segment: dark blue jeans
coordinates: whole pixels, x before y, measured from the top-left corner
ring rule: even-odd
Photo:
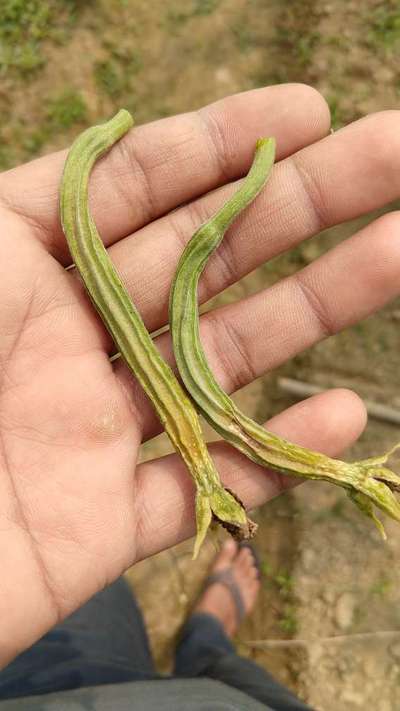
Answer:
[[[130,589],[123,578],[96,595],[81,608],[22,654],[0,673],[0,700],[36,695],[91,686],[135,681],[152,680],[163,678],[155,669],[142,616]],[[232,644],[215,618],[205,614],[193,614],[184,627],[176,652],[174,676],[190,678],[204,676],[215,679],[240,690],[277,711],[311,711],[308,707],[297,699],[258,665],[237,655]]]

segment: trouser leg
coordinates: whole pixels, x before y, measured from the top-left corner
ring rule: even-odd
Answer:
[[[94,685],[158,678],[151,655],[147,636],[140,610],[126,581],[121,578],[96,595],[81,608],[54,628],[30,648],[24,652],[0,673],[0,699],[12,698]]]
[[[278,682],[265,670],[253,662],[238,655],[230,639],[226,636],[222,626],[214,616],[203,613],[195,613],[188,620],[184,628],[176,653],[175,675],[186,677],[204,676],[218,680],[245,693],[249,696],[265,704],[275,711],[311,711],[309,707],[298,699],[285,687]]]

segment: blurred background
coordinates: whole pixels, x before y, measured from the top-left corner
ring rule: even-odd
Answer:
[[[264,85],[293,81],[309,82],[321,91],[330,105],[334,130],[370,112],[400,107],[400,0],[171,0],[85,0],[0,0],[0,169],[5,170],[21,162],[68,145],[83,128],[110,116],[121,106],[132,111],[138,123],[197,108],[224,95]],[[256,659],[320,711],[351,711],[367,707],[385,711],[400,708],[400,637],[381,632],[400,630],[399,571],[400,536],[395,524],[387,522],[388,542],[383,544],[376,529],[348,501],[343,491],[323,484],[307,483],[254,512],[261,529],[256,542],[263,564],[263,585],[257,608],[242,627],[237,642],[241,653]],[[282,388],[281,377],[292,378],[322,387],[345,386],[355,389],[362,397],[400,410],[398,366],[400,311],[399,300],[361,324],[312,348],[238,393],[237,398],[244,410],[261,422],[295,402]],[[128,573],[144,611],[159,669],[168,671],[175,636],[200,587],[222,533],[215,533],[208,541],[197,564],[192,563],[190,541],[140,564]],[[328,230],[263,266],[215,299],[219,304],[250,294],[305,266],[376,215]],[[385,451],[399,439],[399,426],[371,418],[366,432],[346,457],[361,458]],[[168,443],[162,435],[143,447],[143,460],[170,450]]]

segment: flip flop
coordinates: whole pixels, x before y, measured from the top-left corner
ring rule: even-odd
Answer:
[[[246,614],[245,604],[239,587],[234,577],[233,572],[231,567],[212,573],[205,579],[203,587],[203,592],[213,584],[218,583],[224,586],[229,592],[234,603],[236,613],[237,625],[239,626]],[[252,554],[259,579],[261,574],[260,559],[253,546],[247,542],[243,542],[239,543],[239,550],[243,548],[248,548]]]

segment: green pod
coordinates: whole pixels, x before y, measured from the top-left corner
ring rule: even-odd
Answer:
[[[227,229],[239,213],[251,203],[263,186],[270,172],[274,159],[274,139],[262,139],[257,142],[255,157],[249,173],[237,191],[221,208],[216,214],[196,231],[184,251],[178,265],[170,297],[170,320],[174,351],[179,372],[187,390],[208,422],[224,439],[257,464],[306,479],[324,480],[345,488],[360,510],[372,518],[384,536],[382,523],[374,515],[373,504],[400,522],[400,504],[393,492],[400,490],[400,477],[383,465],[394,450],[381,457],[350,463],[334,459],[292,443],[270,432],[240,411],[233,401],[220,387],[209,367],[200,341],[197,290],[200,276],[210,256],[219,245]]]
[[[250,538],[254,534],[256,527],[248,518],[243,506],[234,495],[223,487],[202,435],[198,414],[167,363],[163,360],[109,257],[90,214],[88,206],[88,184],[91,171],[96,160],[112,147],[133,125],[133,119],[127,111],[122,110],[107,123],[90,128],[81,134],[72,145],[65,164],[60,191],[61,221],[72,257],[92,301],[127,365],[138,380],[153,404],[159,418],[176,450],[182,457],[194,481],[196,488],[196,507],[197,535],[194,552],[195,557],[204,538],[212,518],[220,522],[239,540]]]

